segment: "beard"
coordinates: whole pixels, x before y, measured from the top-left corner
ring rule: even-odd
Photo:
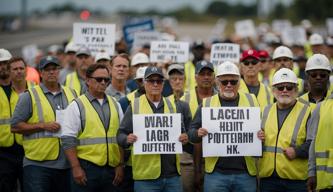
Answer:
[[[233,92],[228,92],[224,91],[223,93],[222,91],[222,96],[228,99],[231,99],[235,97],[235,93]]]
[[[292,103],[295,99],[293,96],[277,96],[276,99],[278,102],[279,103],[284,104],[282,105],[287,105]]]

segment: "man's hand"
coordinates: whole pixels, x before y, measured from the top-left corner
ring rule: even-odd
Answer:
[[[130,133],[127,137],[127,143],[130,144],[134,144],[132,143],[136,142],[137,138],[137,136],[131,133],[131,135]]]
[[[182,142],[183,145],[187,143],[188,143],[188,135],[186,133],[182,133],[179,137],[179,141]]]
[[[294,148],[293,147],[289,147],[283,150],[283,151],[286,156],[289,160],[292,160],[296,158],[296,153]]]
[[[208,133],[207,129],[203,128],[199,128],[198,131],[198,137],[203,137],[207,135]]]
[[[49,122],[47,123],[41,123],[41,127],[40,125],[41,129],[42,129],[46,131],[55,132],[59,131],[61,126],[60,125],[59,123],[55,122]]]
[[[113,185],[117,186],[123,181],[124,175],[124,170],[123,165],[117,165],[119,166],[115,167],[115,177],[113,181]]]
[[[312,176],[308,178],[307,183],[307,191],[310,192],[315,192],[316,186],[316,177],[314,176]]]
[[[257,136],[260,140],[264,142],[265,138],[265,134],[263,130],[259,130],[257,134]]]
[[[73,177],[76,183],[80,185],[84,185],[85,187],[87,180],[87,179],[84,171],[81,166],[76,166],[78,167],[73,167],[72,170]]]

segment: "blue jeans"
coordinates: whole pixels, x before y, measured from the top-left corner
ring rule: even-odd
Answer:
[[[205,176],[204,181],[204,191],[207,192],[255,192],[256,190],[256,178],[251,176],[250,175],[246,173],[238,174],[223,174],[219,172],[215,171],[214,172],[210,174],[206,173]]]
[[[70,170],[68,169],[55,169],[37,166],[31,165],[23,167],[23,182],[24,192],[47,192],[45,191],[52,192],[69,192],[70,190]]]
[[[117,187],[113,185],[113,181],[115,176],[115,170],[113,167],[107,166],[99,166],[92,163],[88,161],[82,160],[80,158],[80,165],[85,172],[87,180],[87,181],[85,186],[80,185],[75,182],[73,176],[71,176],[71,183],[72,191],[75,192],[102,192],[106,191],[111,192],[118,191]]]
[[[261,182],[261,192],[282,192],[286,191],[291,192],[306,192],[307,190],[306,181],[304,180],[295,180],[283,179],[276,177],[269,177],[267,178],[262,178],[260,182]]]
[[[182,192],[182,188],[181,177],[179,176],[173,176],[175,177],[166,178],[162,178],[151,180],[134,181],[134,188],[135,192]]]

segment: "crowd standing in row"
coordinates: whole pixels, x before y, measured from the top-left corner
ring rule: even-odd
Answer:
[[[77,47],[71,42],[67,44],[64,50],[64,57],[50,54],[39,61],[36,69],[29,67],[21,57],[12,56],[5,48],[0,50],[0,191],[16,191],[18,182],[22,191],[28,192],[47,191],[166,191],[295,191],[333,191],[333,123],[332,112],[333,98],[330,81],[332,56],[328,55],[328,50],[332,49],[332,44],[325,45],[322,37],[314,33],[309,39],[309,45],[294,57],[298,47],[272,46],[273,51],[251,49],[243,50],[239,63],[225,62],[216,66],[205,59],[209,53],[207,46],[201,42],[196,42],[191,45],[192,59],[186,63],[173,63],[161,64],[151,63],[147,54],[143,52],[135,53],[132,57],[118,50],[119,54],[111,57],[103,51],[94,56],[87,47]],[[202,127],[202,107],[260,107],[262,115],[261,129],[256,136],[263,142],[263,155],[259,157],[242,156],[234,157],[202,157],[202,140],[208,133],[207,127]],[[181,133],[178,139],[183,145],[183,154],[134,155],[132,151],[132,144],[137,141],[137,137],[133,132],[133,114],[181,113]],[[64,111],[63,122],[56,122],[56,116]]]

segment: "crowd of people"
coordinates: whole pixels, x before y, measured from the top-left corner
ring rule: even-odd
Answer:
[[[7,49],[0,49],[0,191],[6,192],[19,191],[29,192],[62,191],[133,191],[141,192],[158,191],[164,192],[237,191],[275,191],[333,191],[333,102],[332,87],[330,81],[333,57],[333,38],[324,38],[318,34],[312,34],[305,45],[285,46],[279,40],[270,42],[257,42],[266,45],[266,49],[260,49],[253,42],[247,44],[231,39],[213,43],[239,43],[242,48],[239,63],[226,61],[216,67],[209,61],[210,45],[199,40],[194,42],[190,46],[191,58],[185,63],[151,63],[149,57],[149,46],[145,46],[130,55],[121,41],[116,46],[117,54],[110,56],[105,51],[93,55],[87,47],[78,47],[72,42],[67,43],[64,48],[60,47],[53,52],[48,52],[32,66],[22,58],[11,54]],[[262,156],[237,156],[203,157],[202,139],[209,133],[209,128],[202,126],[202,109],[206,107],[259,107],[261,112],[261,129],[256,136],[262,141]],[[133,130],[134,125],[133,114],[160,114],[179,113],[181,116],[181,133],[178,138],[183,147],[183,154],[159,154],[139,155],[133,153],[133,145],[138,139]],[[61,123],[57,120],[62,115]]]

